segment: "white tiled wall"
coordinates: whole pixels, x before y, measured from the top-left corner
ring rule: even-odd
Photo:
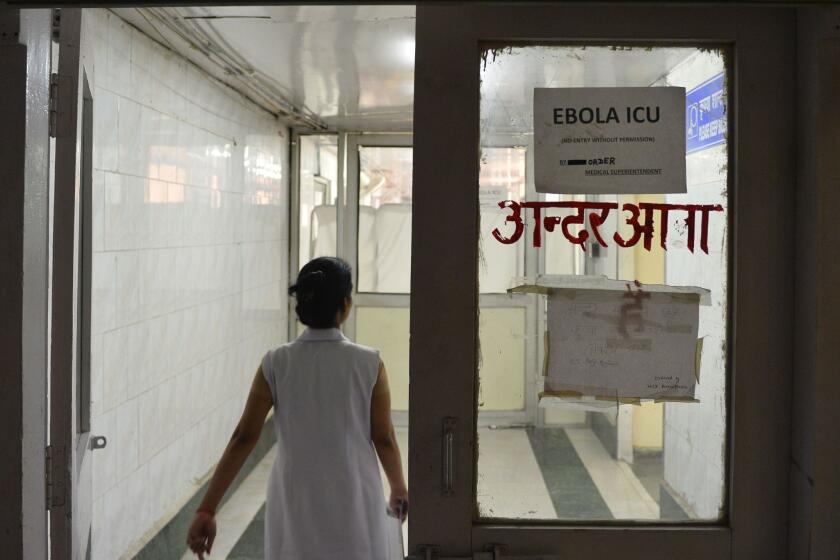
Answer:
[[[724,448],[726,432],[726,358],[727,274],[726,213],[710,213],[708,245],[709,253],[705,254],[697,246],[692,254],[685,247],[683,234],[670,239],[665,264],[666,284],[699,286],[711,290],[711,306],[700,306],[699,336],[704,338],[700,377],[696,392],[700,404],[666,403],[664,418],[664,465],[666,481],[693,510],[693,514],[701,518],[716,519],[723,501],[724,471]],[[726,145],[718,145],[687,156],[687,194],[667,195],[667,203],[722,204],[727,211],[726,158]],[[723,71],[723,59],[711,52],[699,52],[677,68],[665,79],[671,84],[685,86],[688,90]],[[672,213],[670,232],[681,232],[684,228],[682,213]]]
[[[282,123],[104,10],[84,10],[83,40],[89,55],[85,61],[94,101],[94,164],[92,358],[92,434],[108,437],[108,447],[93,453],[93,556],[108,560],[119,557],[159,519],[195,490],[195,484],[218,459],[242,410],[251,379],[265,350],[285,341],[288,234],[288,130]]]

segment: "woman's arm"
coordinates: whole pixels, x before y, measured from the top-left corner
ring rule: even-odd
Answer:
[[[256,372],[243,413],[215,470],[206,493],[197,511],[196,516],[188,534],[187,545],[202,558],[205,550],[209,554],[215,534],[215,524],[213,517],[223,496],[259,439],[267,415],[273,404],[271,393],[260,366]]]
[[[371,402],[371,437],[390,485],[391,495],[389,502],[391,509],[398,512],[407,513],[408,503],[408,492],[403,472],[399,448],[390,413],[391,406],[390,391],[386,371],[384,365],[380,360],[378,378],[373,390]]]

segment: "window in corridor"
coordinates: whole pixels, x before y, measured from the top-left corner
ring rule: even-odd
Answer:
[[[359,164],[358,251],[358,292],[408,293],[410,288],[412,193],[412,147],[361,146],[358,152]]]
[[[721,50],[679,47],[579,46],[489,47],[480,63],[480,164],[479,307],[478,425],[477,506],[481,518],[606,521],[627,520],[666,522],[719,520],[725,508],[726,466],[727,336],[728,215],[727,144],[725,133],[714,142],[700,139],[707,103],[701,97],[714,95],[726,104],[726,68]],[[711,290],[710,303],[699,306],[699,337],[703,338],[701,367],[695,402],[642,402],[635,404],[597,399],[593,396],[561,397],[543,395],[546,324],[546,295],[530,293],[507,293],[507,289],[522,283],[534,283],[547,275],[584,276],[674,286],[695,286]],[[686,88],[687,193],[658,195],[548,195],[535,192],[533,174],[533,90],[537,87],[652,87],[668,85]],[[660,248],[597,246],[591,236],[584,249],[570,242],[558,231],[542,231],[542,247],[532,245],[533,213],[523,210],[525,230],[518,243],[503,245],[492,236],[494,228],[509,236],[514,225],[504,220],[511,212],[497,205],[500,201],[565,200],[629,203],[720,204],[725,209],[710,216],[707,251],[689,251],[685,216],[675,211],[670,214],[667,251]],[[600,231],[605,236],[626,231],[625,214],[612,211]],[[549,209],[549,216],[563,216],[572,211]]]
[[[300,139],[299,158],[299,269],[311,259],[321,256],[335,256],[337,252],[337,216],[336,212],[338,160],[336,135],[301,135]]]

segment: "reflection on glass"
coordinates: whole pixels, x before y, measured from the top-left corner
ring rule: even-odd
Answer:
[[[412,197],[412,172],[413,150],[409,147],[366,147],[359,148],[359,173],[358,292],[409,293],[410,287]]]
[[[522,244],[504,245],[496,242],[489,233],[495,228],[504,228],[508,211],[500,208],[497,202],[508,199],[519,201],[525,199],[526,175],[526,149],[522,147],[482,147],[479,184],[480,222],[480,244],[479,281],[481,293],[505,293],[510,286],[511,279],[524,275],[524,253]],[[492,268],[487,266],[487,262],[493,262]]]
[[[479,411],[522,411],[525,406],[525,357],[526,347],[524,334],[526,311],[523,307],[489,307],[484,309],[479,318],[479,340],[481,351],[481,362],[479,368],[480,381],[478,403]]]
[[[386,366],[391,394],[391,407],[393,411],[407,411],[409,399],[408,395],[409,369],[409,323],[410,311],[408,307],[377,307],[357,306],[356,311],[355,339],[357,343],[376,348],[380,351],[381,358]]]
[[[337,189],[337,137],[333,135],[305,135],[300,137],[299,176],[299,268],[305,265],[309,260],[321,256],[335,256],[337,252],[337,222],[336,211]]]
[[[479,371],[479,404],[478,511],[483,518],[570,520],[633,520],[675,522],[718,520],[724,510],[726,409],[727,225],[728,220],[725,73],[723,54],[715,50],[678,47],[531,46],[489,51],[481,64],[481,147],[479,198],[481,211],[479,265],[481,352]],[[543,385],[544,337],[547,329],[545,295],[503,293],[522,277],[541,274],[596,275],[651,284],[704,287],[711,291],[711,305],[700,306],[699,337],[704,338],[696,403],[646,402],[636,405],[600,401],[598,406],[538,397]],[[687,193],[660,195],[544,195],[536,193],[530,172],[533,155],[533,87],[642,87],[667,85],[687,88]],[[494,227],[509,234],[508,212],[492,213],[498,202],[505,199],[608,201],[622,203],[721,204],[725,209],[710,216],[708,253],[687,250],[685,217],[675,211],[670,217],[667,252],[660,248],[579,247],[569,243],[561,234],[544,232],[542,248],[531,247],[532,218],[527,212],[525,233],[517,244],[501,246],[491,234]],[[614,212],[600,230],[605,237],[617,230],[626,238],[624,221]],[[704,127],[704,111],[716,108],[722,116],[714,127]]]

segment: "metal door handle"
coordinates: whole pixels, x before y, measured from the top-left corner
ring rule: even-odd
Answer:
[[[443,489],[442,487],[443,494],[449,496],[454,495],[455,491],[455,431],[456,419],[453,417],[445,417],[443,421]]]
[[[93,450],[105,448],[107,444],[107,438],[104,436],[92,436],[90,439],[90,449]]]

